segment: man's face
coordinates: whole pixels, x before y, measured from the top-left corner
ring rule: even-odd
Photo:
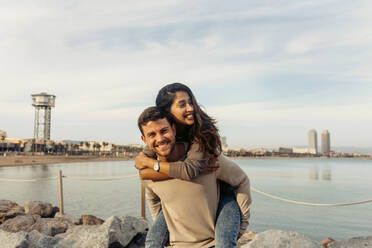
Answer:
[[[163,118],[164,119],[159,119],[155,121],[151,121],[142,126],[143,134],[141,138],[146,144],[150,149],[160,156],[164,157],[169,155],[172,151],[174,147],[175,143],[175,127],[170,125],[167,119]]]

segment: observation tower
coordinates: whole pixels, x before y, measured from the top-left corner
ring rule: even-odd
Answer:
[[[50,140],[51,118],[51,108],[56,106],[55,105],[55,100],[56,96],[47,94],[47,93],[43,92],[39,94],[31,94],[33,103],[32,104],[35,108],[34,132],[34,139]]]

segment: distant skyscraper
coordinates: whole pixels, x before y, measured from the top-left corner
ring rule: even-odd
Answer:
[[[227,140],[226,136],[222,136],[221,139],[221,143],[223,151],[224,150],[228,148],[227,141]]]
[[[322,133],[321,137],[322,145],[321,143],[322,147],[322,153],[325,154],[329,154],[331,150],[330,147],[330,132],[329,134],[328,130],[324,130]]]
[[[312,154],[317,154],[318,152],[317,135],[317,134],[316,130],[312,129],[308,132],[308,152]]]

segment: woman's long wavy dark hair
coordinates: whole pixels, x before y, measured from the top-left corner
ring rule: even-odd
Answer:
[[[221,146],[221,142],[217,127],[216,126],[216,121],[205,113],[198,104],[190,88],[183,84],[179,83],[173,83],[167,85],[160,89],[156,99],[156,104],[159,109],[167,114],[174,119],[170,112],[171,105],[172,105],[175,97],[175,93],[181,91],[186,92],[189,96],[191,100],[194,110],[194,124],[188,128],[187,139],[190,141],[197,141],[200,145],[203,152],[208,154],[212,156],[217,156],[222,152]]]

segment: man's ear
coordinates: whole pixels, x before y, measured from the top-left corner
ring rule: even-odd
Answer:
[[[145,140],[145,139],[144,135],[141,135],[141,138],[144,143],[146,143]]]

